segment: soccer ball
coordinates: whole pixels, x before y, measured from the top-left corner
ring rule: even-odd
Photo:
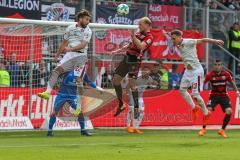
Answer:
[[[129,6],[126,4],[119,4],[117,7],[117,14],[121,16],[124,16],[128,14],[129,12]]]

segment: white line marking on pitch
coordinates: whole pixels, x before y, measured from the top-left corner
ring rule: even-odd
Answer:
[[[141,144],[146,143],[148,142],[126,142],[122,143],[116,142],[116,143],[115,142],[111,143],[96,143],[88,144],[90,143],[86,144],[82,143],[70,144],[59,144],[53,145],[49,144],[37,145],[11,145],[13,146],[9,145],[0,146],[0,149],[5,148],[3,149],[10,148],[22,148],[37,147],[64,147],[69,146],[67,147],[76,146],[91,146],[106,145],[113,145],[117,144],[115,145],[131,144]],[[150,142],[148,143],[153,143],[154,142]]]

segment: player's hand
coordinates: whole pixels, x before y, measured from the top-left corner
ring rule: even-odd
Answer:
[[[136,33],[136,31],[135,30],[131,30],[131,36],[134,37]]]
[[[220,40],[215,40],[215,44],[218,45],[224,46],[222,45],[224,45],[224,41]]]
[[[54,58],[54,62],[57,63],[58,63],[59,59],[59,54],[56,54]]]
[[[116,51],[112,51],[111,54],[113,55],[119,53],[117,52],[121,52],[118,50],[114,50]]]
[[[72,49],[68,47],[65,47],[63,51],[63,52],[67,53],[65,52],[72,52]]]

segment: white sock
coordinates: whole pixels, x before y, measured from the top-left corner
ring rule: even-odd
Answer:
[[[187,102],[191,107],[193,110],[195,107],[195,105],[193,100],[191,96],[187,91],[188,90],[180,90],[180,92],[182,96]]]
[[[83,87],[83,83],[82,82],[78,84],[77,85],[77,108],[81,108],[82,111],[82,97]]]
[[[197,96],[193,96],[197,99],[197,101],[201,108],[203,113],[205,116],[208,115],[208,110],[206,106],[204,101],[200,95],[195,95]]]
[[[82,109],[82,96],[81,95],[77,95],[77,107],[75,108],[79,108]]]
[[[52,90],[52,88],[49,83],[48,81],[47,86],[46,92],[50,94]]]
[[[130,127],[131,126],[131,122],[133,113],[133,110],[134,106],[129,106],[129,109],[127,115],[127,127]]]
[[[142,121],[144,115],[144,111],[140,111],[139,113],[139,117],[136,119],[134,119],[134,123],[133,127],[134,129],[138,129]]]

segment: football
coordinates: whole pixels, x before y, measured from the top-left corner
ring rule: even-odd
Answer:
[[[129,6],[126,4],[119,4],[117,7],[117,14],[121,16],[126,16],[129,12]]]

